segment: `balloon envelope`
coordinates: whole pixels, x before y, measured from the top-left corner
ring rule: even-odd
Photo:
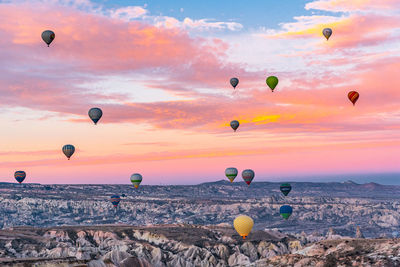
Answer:
[[[121,200],[119,195],[114,195],[110,197],[110,202],[114,205],[115,209],[118,205],[120,201]]]
[[[292,212],[292,207],[288,205],[285,205],[280,207],[280,212],[281,216],[285,219],[287,219],[291,216]]]
[[[322,32],[326,39],[328,40],[329,38],[332,34],[332,29],[330,28],[324,28]]]
[[[274,90],[278,83],[278,78],[275,76],[269,76],[266,80],[267,85],[269,86],[272,91]]]
[[[90,118],[96,125],[98,121],[99,121],[103,114],[101,109],[99,108],[91,108],[88,113],[88,114]]]
[[[26,173],[23,171],[16,171],[14,175],[15,179],[21,184],[24,180],[26,177]]]
[[[225,172],[226,177],[231,181],[229,182],[233,182],[236,177],[238,173],[238,170],[237,169],[233,167],[230,167],[226,169]]]
[[[42,32],[42,35],[41,36],[44,42],[49,46],[54,39],[55,39],[55,35],[53,31],[49,30],[45,30],[47,31]]]
[[[242,177],[248,186],[249,185],[252,181],[255,175],[254,171],[250,169],[247,169],[242,172]]]
[[[244,240],[247,236],[248,236],[251,231],[254,224],[254,221],[249,216],[243,215],[239,215],[234,221],[234,227],[238,234],[243,237]]]
[[[288,195],[292,188],[290,184],[288,183],[284,183],[280,185],[280,191],[286,196]]]
[[[235,78],[231,78],[230,81],[230,83],[234,89],[235,89],[239,82],[239,79],[234,77]]]
[[[230,124],[231,128],[235,131],[237,130],[240,124],[239,121],[235,120],[231,121]]]
[[[359,97],[359,93],[355,91],[350,91],[348,94],[349,101],[350,100],[353,104],[354,106],[357,101]]]
[[[130,180],[131,178],[131,183],[133,184],[135,188],[138,188],[142,180],[142,175],[141,175],[137,173],[133,174],[132,173]]]
[[[63,152],[68,159],[69,160],[72,155],[73,155],[75,151],[75,147],[73,145],[67,144],[68,145],[64,145],[62,149]]]

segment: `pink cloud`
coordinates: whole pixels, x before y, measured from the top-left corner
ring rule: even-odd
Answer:
[[[361,11],[369,10],[374,9],[384,9],[388,10],[393,9],[393,6],[399,6],[399,2],[395,0],[354,0],[350,1],[346,0],[318,0],[306,4],[304,9],[314,9],[328,11],[338,12]]]

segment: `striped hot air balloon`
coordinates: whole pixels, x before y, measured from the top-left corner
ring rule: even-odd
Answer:
[[[24,180],[26,177],[26,173],[23,171],[16,171],[14,175],[15,179],[21,184]]]
[[[141,174],[135,173],[136,174],[132,174],[130,180],[131,178],[131,183],[133,184],[135,188],[138,188],[142,180],[142,176]]]
[[[350,100],[353,104],[354,106],[357,101],[359,97],[359,93],[355,91],[350,91],[348,94],[349,101]]]
[[[121,199],[119,195],[114,195],[110,197],[110,201],[113,205],[116,209]]]
[[[280,191],[286,196],[288,195],[292,188],[290,184],[288,183],[284,183],[280,185]]]
[[[70,159],[70,157],[74,154],[75,150],[75,147],[73,145],[67,144],[68,145],[64,145],[62,149],[62,151],[68,159],[69,161]]]
[[[238,170],[236,168],[232,167],[225,169],[225,173],[226,177],[231,181],[229,182],[233,182],[236,177],[238,173]]]
[[[249,185],[252,181],[255,175],[254,171],[250,169],[247,169],[242,172],[242,177],[248,186]]]

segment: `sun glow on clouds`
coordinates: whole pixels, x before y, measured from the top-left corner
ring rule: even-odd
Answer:
[[[221,179],[225,167],[253,168],[258,179],[295,174],[337,172],[400,171],[397,159],[399,122],[400,80],[398,75],[400,51],[397,47],[400,30],[399,20],[387,7],[399,8],[393,1],[360,1],[323,0],[308,2],[306,9],[336,12],[330,16],[295,16],[294,22],[282,23],[279,29],[249,30],[234,22],[187,18],[182,21],[171,17],[152,16],[145,7],[126,7],[106,10],[87,1],[51,1],[51,6],[44,5],[42,1],[19,1],[0,4],[0,14],[6,23],[0,25],[0,44],[3,51],[0,55],[0,84],[2,137],[6,140],[0,151],[0,176],[11,182],[14,168],[25,168],[35,182],[54,182],[54,174],[60,183],[87,182],[106,183],[113,176],[113,182],[126,183],[131,172],[143,172],[145,184],[158,182],[195,183],[210,179]],[[87,110],[93,106],[100,106],[105,113],[97,127],[87,118]],[[49,49],[40,41],[40,32],[45,28],[54,29],[57,37]],[[75,144],[77,151],[70,162],[61,154],[61,146],[67,143]],[[275,74],[280,79],[276,92],[272,93],[265,84],[265,77]],[[358,90],[361,96],[355,108],[346,98],[350,89]],[[334,32],[329,42],[320,33],[324,27],[332,27]],[[234,92],[228,82],[232,76],[240,77],[239,85]],[[231,119],[237,119],[242,123],[235,134],[229,126]],[[202,179],[194,181],[181,180],[193,176],[193,168],[202,169],[194,175]],[[231,35],[222,30],[236,32]],[[55,170],[48,174],[49,167]]]

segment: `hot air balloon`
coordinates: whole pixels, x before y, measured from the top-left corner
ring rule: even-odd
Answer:
[[[70,159],[70,157],[74,154],[75,150],[75,147],[73,145],[67,144],[68,145],[64,145],[62,149],[63,152],[68,159],[69,161]]]
[[[54,32],[50,30],[47,30],[43,32],[41,36],[43,40],[48,46],[48,48],[51,43],[55,38],[55,34]]]
[[[324,28],[322,32],[326,39],[328,40],[332,34],[332,29],[330,28]]]
[[[88,113],[88,114],[90,118],[94,123],[96,125],[98,121],[99,121],[102,116],[102,114],[103,114],[101,109],[99,108],[91,108]]]
[[[357,101],[359,97],[359,93],[355,91],[350,91],[348,94],[349,101],[350,100],[353,104],[354,106]]]
[[[240,124],[239,125],[239,121],[235,120],[234,120],[230,122],[230,125],[232,129],[236,132],[236,131],[238,128]]]
[[[269,76],[266,80],[267,85],[269,86],[272,91],[273,92],[278,83],[278,78],[275,76]]]
[[[280,213],[283,218],[287,220],[291,215],[292,213],[292,207],[288,205],[284,205],[280,207]]]
[[[26,177],[26,173],[23,171],[16,171],[14,175],[15,179],[21,184],[24,180]]]
[[[237,231],[239,235],[243,237],[244,240],[247,236],[248,236],[251,231],[254,224],[254,221],[248,216],[244,215],[240,215],[233,222],[235,230]]]
[[[226,177],[231,181],[229,182],[233,182],[236,177],[238,173],[238,170],[237,169],[233,167],[230,167],[226,169],[225,172]]]
[[[132,173],[130,180],[131,178],[131,183],[133,184],[135,188],[138,188],[142,180],[142,175],[141,175],[137,173],[133,174]]]
[[[234,89],[235,89],[239,82],[239,79],[234,77],[235,78],[231,78],[230,81],[230,83]]]
[[[120,201],[121,200],[119,195],[113,195],[112,197],[111,195],[110,201],[113,205],[116,209]]]
[[[252,181],[255,175],[254,171],[250,169],[247,169],[242,172],[242,177],[248,186],[249,185]]]
[[[286,196],[288,195],[292,188],[290,184],[288,183],[284,183],[280,185],[280,191]]]

